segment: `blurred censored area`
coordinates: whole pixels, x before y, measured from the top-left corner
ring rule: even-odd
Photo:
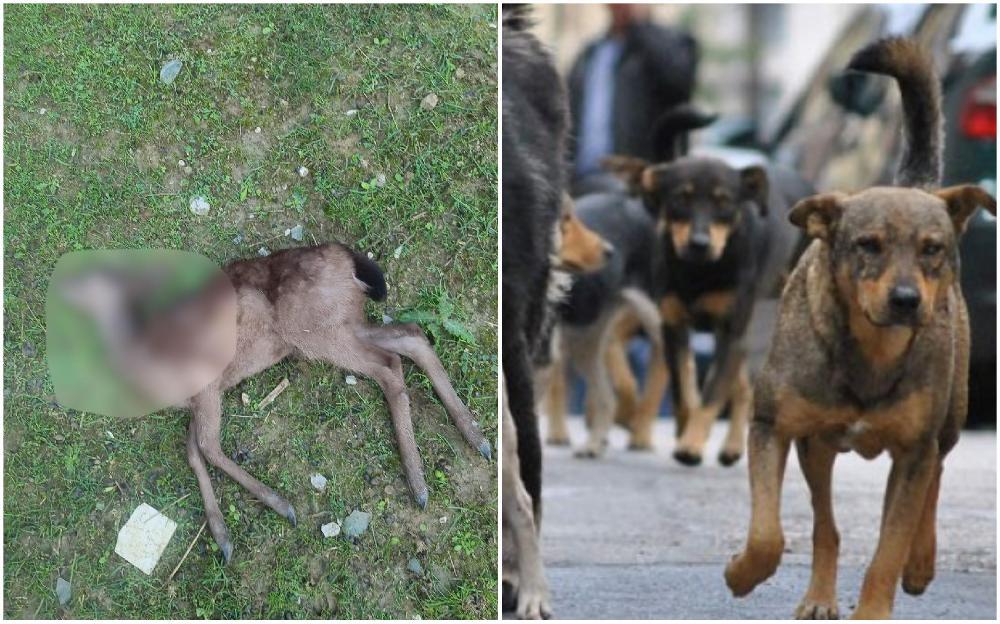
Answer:
[[[221,269],[201,254],[170,250],[99,250],[68,253],[60,258],[53,273],[46,299],[48,363],[57,399],[64,407],[116,417],[133,418],[183,403],[220,376],[235,354],[237,310],[235,290]]]

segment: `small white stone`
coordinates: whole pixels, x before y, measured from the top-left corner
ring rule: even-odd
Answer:
[[[443,525],[447,523],[448,519],[447,516],[443,516],[439,518],[439,523]]]
[[[291,230],[286,228],[284,231],[284,235],[287,236],[290,234]]]
[[[377,174],[375,183],[377,187],[382,188],[386,186],[387,181],[386,174],[382,173]]]
[[[393,318],[387,314],[383,314],[382,320],[383,324],[384,326],[393,322]]]
[[[395,259],[399,259],[402,253],[403,249],[403,245],[399,245],[393,252],[393,256]]]
[[[327,479],[321,474],[317,473],[310,476],[310,481],[313,487],[318,491],[322,492],[326,487],[327,483]]]
[[[189,207],[192,213],[199,216],[204,216],[208,214],[210,210],[210,206],[206,198],[202,196],[193,197],[190,202]]]
[[[142,503],[132,514],[129,519],[119,532],[115,549],[116,553],[148,575],[152,572],[177,528],[177,524],[146,503]]]
[[[324,536],[328,538],[338,536],[341,530],[341,525],[337,522],[331,522],[321,526],[321,531]]]
[[[345,112],[345,116],[350,117],[356,116],[359,112],[358,109],[350,109]]]
[[[299,224],[290,229],[289,234],[293,240],[298,241],[302,241],[304,237],[304,230],[303,225]]]
[[[184,167],[186,166],[186,163],[183,159],[178,161],[178,166],[183,168]]]
[[[300,166],[297,171],[299,176],[304,178],[304,177],[308,176],[309,172],[308,168],[304,166]]]
[[[262,131],[261,127],[257,126],[254,131],[256,134],[260,134]]]
[[[368,253],[367,251],[367,256],[369,259],[373,259],[374,257],[373,253],[369,251]]]
[[[47,109],[45,108],[40,108],[38,112],[39,115],[44,115],[47,113]]]
[[[345,380],[346,384],[349,385],[353,386],[357,384],[357,380],[355,376],[353,375],[346,375]]]
[[[250,398],[248,394],[244,392],[244,393],[241,394],[241,400],[244,406],[249,406],[250,404]]]
[[[261,256],[269,256],[270,252],[267,248],[262,246],[258,251],[258,255]]]

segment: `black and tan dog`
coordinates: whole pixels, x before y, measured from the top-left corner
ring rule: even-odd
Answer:
[[[849,68],[893,76],[901,89],[907,143],[894,188],[878,187],[852,194],[833,193],[807,198],[794,207],[789,218],[814,240],[800,260],[783,293],[777,330],[766,364],[757,381],[749,447],[752,517],[745,550],[730,562],[724,576],[734,595],[743,596],[775,572],[784,546],[779,509],[785,460],[793,440],[811,493],[814,517],[812,578],[796,614],[797,618],[837,618],[836,578],[839,537],[834,522],[831,497],[832,466],[838,451],[855,450],[868,459],[888,450],[892,458],[878,545],[862,586],[853,618],[870,619],[890,617],[899,578],[906,593],[921,594],[935,575],[935,520],[943,458],[954,447],[966,415],[969,347],[968,317],[958,278],[958,240],[977,205],[996,213],[996,201],[974,185],[939,189],[942,141],[940,87],[928,55],[909,39],[886,39],[864,48],[852,59]]]
[[[727,403],[731,403],[731,424],[718,460],[725,465],[732,465],[742,454],[752,395],[746,360],[745,336],[755,302],[762,295],[775,291],[786,273],[799,235],[786,218],[788,206],[813,192],[810,186],[793,172],[776,167],[753,166],[738,170],[715,158],[688,156],[669,163],[651,164],[639,159],[618,156],[609,158],[605,166],[616,172],[643,201],[656,220],[662,266],[655,269],[663,329],[663,341],[670,377],[678,440],[673,457],[687,465],[700,464],[703,448],[715,419]],[[716,354],[706,382],[703,403],[696,378],[694,358],[688,342],[690,328],[715,332]]]

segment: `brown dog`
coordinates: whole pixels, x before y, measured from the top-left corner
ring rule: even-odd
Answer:
[[[776,571],[784,546],[779,509],[782,479],[789,445],[794,441],[812,497],[814,518],[812,578],[796,614],[798,618],[837,618],[836,578],[839,537],[834,522],[831,497],[831,473],[837,451],[855,450],[868,459],[888,450],[893,462],[885,497],[879,543],[863,583],[854,618],[869,619],[890,617],[899,580],[907,593],[921,594],[934,576],[936,510],[943,458],[954,446],[966,416],[969,348],[968,316],[958,279],[958,240],[970,216],[980,205],[995,213],[996,201],[973,185],[935,190],[940,178],[942,134],[939,84],[927,54],[910,40],[886,39],[862,49],[848,67],[895,77],[902,92],[907,144],[896,183],[913,188],[873,188],[855,194],[831,193],[803,200],[794,207],[789,218],[814,240],[797,265],[783,293],[777,329],[766,364],[757,382],[749,446],[752,516],[746,548],[726,567],[725,581],[736,596],[745,595]]]

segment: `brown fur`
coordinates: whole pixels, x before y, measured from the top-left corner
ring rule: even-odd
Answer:
[[[599,270],[606,263],[608,254],[612,251],[611,245],[577,218],[573,208],[573,203],[569,195],[564,195],[561,215],[559,223],[560,234],[557,252],[558,258],[557,268],[579,273]]]
[[[839,542],[832,512],[830,481],[836,450],[855,450],[868,459],[888,450],[893,462],[887,488],[879,543],[864,580],[854,618],[889,618],[901,576],[905,592],[920,594],[933,577],[936,505],[943,459],[955,444],[966,416],[969,348],[968,318],[958,276],[958,240],[974,208],[980,204],[995,214],[996,202],[982,190],[968,186],[931,191],[939,119],[916,124],[927,115],[914,109],[918,102],[937,102],[938,93],[913,95],[914,86],[936,90],[936,77],[909,73],[931,71],[915,45],[894,40],[873,45],[855,57],[859,68],[875,67],[900,79],[913,145],[904,158],[902,179],[920,183],[921,188],[872,188],[853,194],[826,194],[803,200],[793,208],[789,218],[815,239],[797,264],[783,292],[777,328],[766,363],[757,381],[749,447],[752,517],[745,549],[726,567],[725,580],[736,596],[744,595],[776,571],[784,544],[780,520],[780,496],[785,458],[793,440],[813,498],[814,520],[812,581],[795,614],[800,617],[837,617],[836,564]]]
[[[363,310],[366,286],[355,277],[355,260],[351,251],[337,244],[327,244],[314,247],[285,250],[264,258],[236,261],[223,269],[234,285],[239,306],[236,354],[221,376],[188,402],[193,413],[188,441],[188,460],[198,479],[210,529],[228,562],[233,548],[206,469],[206,460],[239,482],[255,497],[295,524],[295,511],[286,500],[238,466],[220,449],[222,392],[290,355],[323,361],[375,378],[388,400],[399,451],[410,489],[421,507],[427,502],[427,488],[414,438],[408,397],[402,374],[400,354],[412,359],[427,375],[454,422],[469,444],[489,458],[489,445],[472,420],[472,416],[453,389],[445,371],[419,327],[412,325],[368,326]]]

